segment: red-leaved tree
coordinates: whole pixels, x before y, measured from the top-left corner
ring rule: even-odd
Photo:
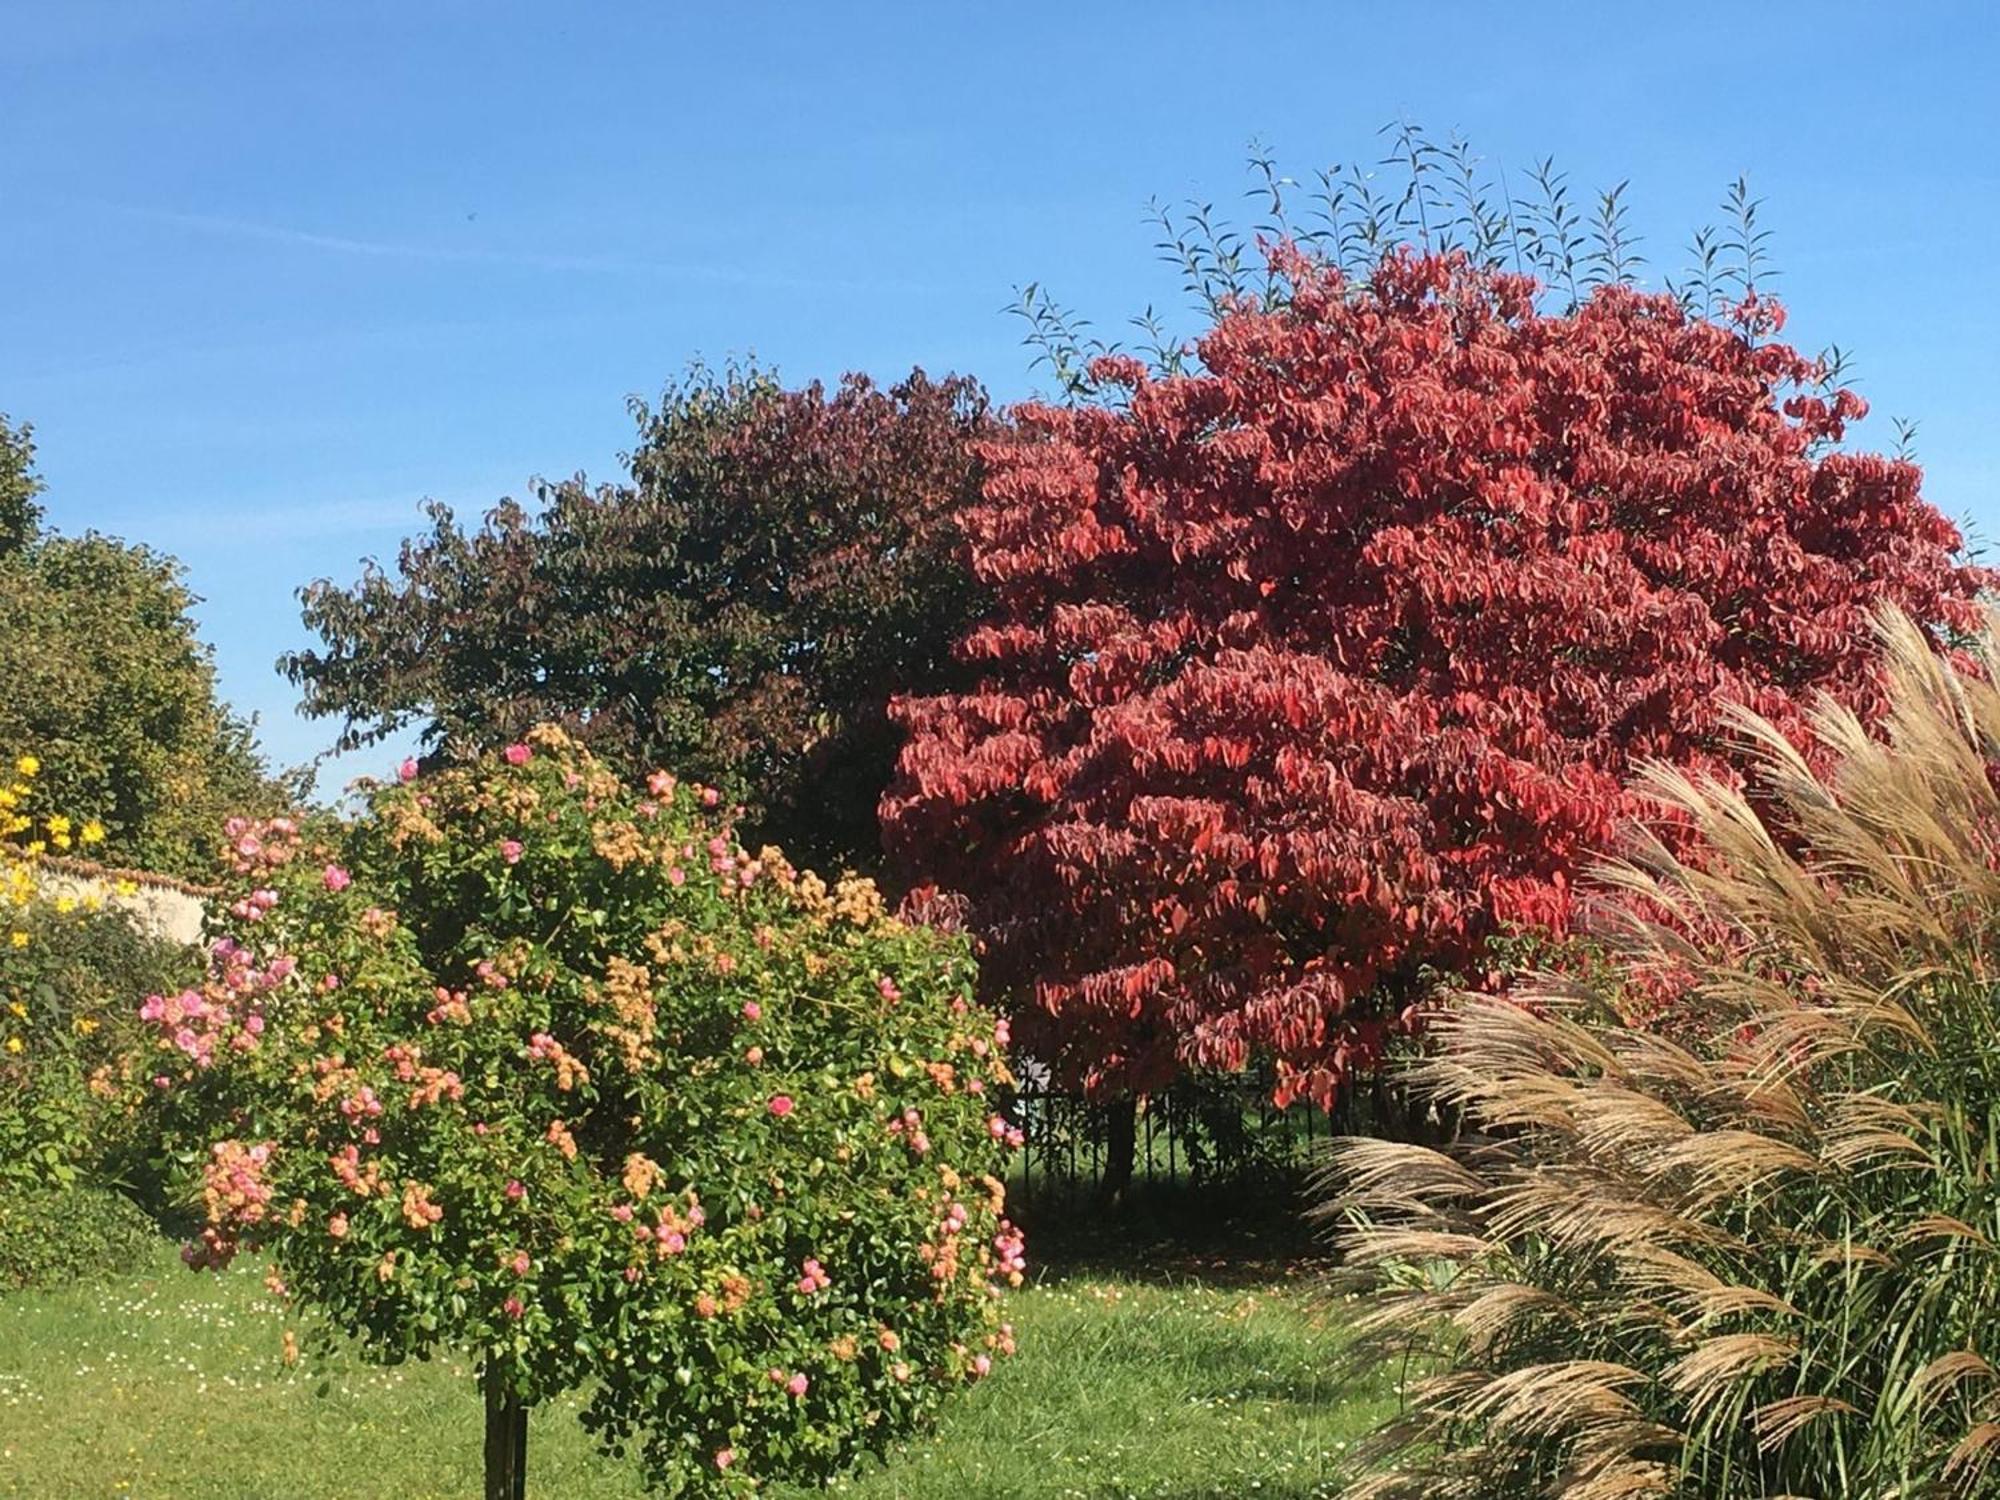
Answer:
[[[1063,1078],[1116,1094],[1154,1089],[1180,1070],[1275,1061],[1281,1097],[1329,1102],[1344,1078],[1372,1063],[1435,971],[1478,977],[1486,940],[1514,928],[1564,931],[1574,916],[1573,878],[1631,807],[1622,781],[1638,757],[1711,758],[1727,747],[1723,705],[1737,702],[1789,724],[1817,689],[1867,707],[1870,606],[1892,599],[1943,644],[1974,625],[1983,573],[1963,563],[1957,530],[1921,496],[1913,464],[1831,448],[1865,405],[1848,391],[1815,390],[1820,368],[1776,341],[1777,309],[1752,297],[1731,321],[1695,317],[1673,298],[1609,284],[1560,315],[1537,310],[1534,283],[1451,254],[1393,253],[1364,284],[1285,246],[1274,257],[1291,293],[1282,303],[1226,305],[1199,344],[1199,372],[1162,378],[1122,355],[1098,360],[1093,376],[1124,399],[1076,408],[1020,407],[1018,439],[988,448],[985,492],[964,523],[994,608],[960,643],[983,677],[974,690],[904,699],[895,711],[910,735],[883,810],[890,852],[959,901],[986,943],[985,981],[1018,1008],[1017,1036]]]

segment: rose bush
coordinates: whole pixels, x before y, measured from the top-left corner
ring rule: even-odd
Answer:
[[[479,1365],[488,1396],[488,1474],[520,1464],[519,1407],[588,1381],[585,1419],[611,1449],[637,1448],[652,1482],[669,1494],[745,1494],[769,1476],[823,1477],[919,1427],[947,1391],[981,1377],[1013,1343],[996,1295],[1023,1267],[997,1175],[1014,1130],[994,1109],[1006,1029],[969,1004],[974,969],[962,941],[890,918],[867,882],[827,886],[768,849],[752,857],[731,836],[716,793],[658,773],[631,789],[557,730],[544,728],[480,763],[370,788],[355,820],[235,822],[229,836],[239,880],[202,986],[145,1002],[161,1126],[184,1146],[206,1225],[186,1259],[218,1268],[246,1246],[269,1254],[274,1282],[384,1363],[460,1349]]]

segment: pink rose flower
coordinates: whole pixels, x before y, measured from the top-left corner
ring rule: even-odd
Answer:
[[[532,755],[531,748],[522,742],[508,745],[503,753],[504,757],[508,764],[518,767],[527,764]]]
[[[805,1373],[794,1373],[786,1383],[786,1388],[789,1394],[796,1398],[802,1398],[806,1395],[809,1385],[809,1378]]]
[[[780,1094],[772,1097],[769,1101],[768,1106],[769,1112],[774,1116],[782,1118],[791,1114],[795,1109],[794,1101],[787,1095]]]
[[[508,1182],[504,1191],[507,1198],[514,1201],[518,1201],[524,1198],[526,1193],[525,1186],[516,1178]]]
[[[518,840],[508,839],[501,844],[501,851],[504,861],[509,865],[517,864],[523,854],[523,845]]]
[[[337,865],[328,864],[323,873],[323,880],[326,890],[337,893],[347,888],[351,883],[351,876],[345,869]]]
[[[398,771],[399,779],[405,783],[413,781],[419,775],[419,767],[417,761],[413,758],[406,758],[401,763]]]
[[[714,1464],[718,1471],[726,1471],[734,1463],[735,1455],[732,1448],[725,1447],[716,1451],[714,1455]]]
[[[742,1014],[746,1020],[754,1022],[761,1018],[761,1006],[754,1000],[744,1001],[742,1008]]]

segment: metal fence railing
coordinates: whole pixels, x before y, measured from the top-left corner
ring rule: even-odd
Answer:
[[[1094,1192],[1102,1186],[1115,1154],[1112,1141],[1121,1108],[1134,1110],[1131,1185],[1178,1187],[1225,1181],[1279,1181],[1304,1171],[1316,1147],[1340,1131],[1337,1123],[1322,1111],[1305,1103],[1280,1110],[1271,1103],[1269,1087],[1246,1077],[1181,1084],[1130,1104],[1095,1100],[1029,1078],[1016,1092],[1011,1113],[1024,1131],[1025,1143],[1014,1165],[1015,1191],[1029,1197]]]

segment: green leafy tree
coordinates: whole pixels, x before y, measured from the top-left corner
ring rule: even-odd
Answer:
[[[852,374],[830,393],[818,384],[791,391],[755,368],[717,375],[699,368],[652,409],[635,404],[639,435],[628,484],[592,487],[580,480],[537,488],[534,507],[507,500],[473,530],[433,505],[431,534],[404,542],[393,573],[372,563],[350,588],[322,580],[301,590],[304,618],[325,644],[281,660],[312,714],[341,716],[343,748],[416,724],[433,761],[447,761],[511,740],[536,721],[562,722],[607,756],[630,766],[674,764],[746,803],[748,828],[820,866],[872,869],[880,858],[875,806],[888,781],[899,737],[885,710],[892,691],[940,691],[963,680],[950,645],[975,611],[979,591],[961,561],[956,516],[980,485],[971,445],[994,428],[984,393],[973,380],[913,374],[888,390]]]
[[[31,429],[27,425],[11,426],[4,414],[0,414],[0,557],[15,553],[32,540],[38,530],[42,512],[37,500],[42,487],[33,467],[34,451]]]
[[[189,611],[195,603],[178,562],[148,548],[94,533],[71,537],[42,532],[28,431],[0,426],[0,750],[37,755],[48,767],[41,793],[53,808],[101,820],[108,834],[100,854],[114,863],[177,875],[201,876],[210,870],[224,817],[235,809],[274,810],[284,794],[264,773],[249,724],[218,701],[212,653],[198,638]]]

